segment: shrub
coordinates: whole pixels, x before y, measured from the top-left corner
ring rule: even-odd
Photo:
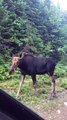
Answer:
[[[55,70],[55,75],[58,77],[63,77],[67,76],[67,66],[66,66],[62,64],[60,64],[58,63]]]

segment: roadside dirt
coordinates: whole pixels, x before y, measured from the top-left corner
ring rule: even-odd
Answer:
[[[55,104],[56,104],[54,108],[52,109],[49,107],[50,108],[41,112],[40,110],[39,113],[45,120],[67,120],[67,90],[64,91],[60,93],[59,92],[57,96],[59,96],[55,99],[54,100]],[[47,101],[47,104],[49,104],[49,101]]]

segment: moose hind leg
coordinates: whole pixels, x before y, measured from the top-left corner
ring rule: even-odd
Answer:
[[[34,89],[35,90],[34,93],[37,97],[37,85],[36,76],[35,75],[30,77],[32,77],[32,78]]]
[[[50,78],[52,82],[52,97],[56,97],[56,90],[55,92],[56,83],[54,77],[55,76],[50,76]]]

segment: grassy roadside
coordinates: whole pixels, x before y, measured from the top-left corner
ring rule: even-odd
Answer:
[[[52,110],[56,105],[56,104],[55,100],[49,101],[51,102],[46,103],[47,101],[47,99],[51,91],[51,83],[49,79],[49,76],[47,75],[42,75],[38,76],[37,74],[37,86],[38,96],[35,96],[34,93],[34,89],[32,83],[31,77],[30,76],[26,76],[24,85],[22,86],[20,94],[18,98],[18,100],[19,100],[25,104],[29,106],[33,109],[40,110],[48,109],[50,107]],[[9,68],[9,64],[7,65],[5,65],[5,69],[4,70],[4,66],[0,66],[0,88],[4,89],[5,90],[10,94],[15,97],[16,97],[17,89],[18,91],[19,81],[19,73],[20,75],[19,71],[16,71],[14,75],[13,76],[9,76],[9,72],[8,74],[9,69],[7,68]],[[56,68],[55,73],[57,76],[56,84],[57,82],[56,89],[57,93],[60,93],[66,89],[67,89],[67,67],[65,66],[58,65]]]

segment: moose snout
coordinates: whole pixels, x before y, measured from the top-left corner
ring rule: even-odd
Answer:
[[[9,73],[9,75],[12,75],[14,72],[14,70],[10,70]]]

